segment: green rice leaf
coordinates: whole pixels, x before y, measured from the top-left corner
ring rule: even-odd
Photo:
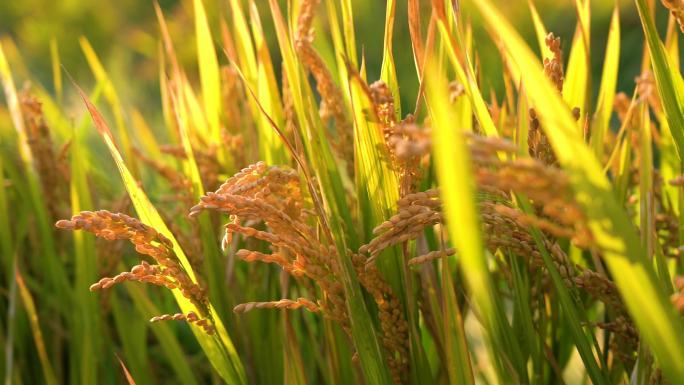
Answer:
[[[536,36],[542,58],[551,57],[553,56],[553,54],[548,46],[546,45],[545,40],[548,33],[546,28],[537,10],[533,0],[528,0],[528,6],[530,10],[532,18]]]
[[[386,13],[384,39],[384,50],[381,73],[381,78],[389,87],[392,93],[394,100],[395,112],[395,116],[398,120],[401,119],[401,106],[399,88],[393,52],[393,36],[396,2],[395,0],[387,0]]]
[[[193,282],[197,282],[196,276],[186,256],[175,238],[126,166],[113,139],[111,132],[105,121],[94,105],[90,102],[85,94],[79,89],[81,95],[101,136],[108,148],[118,168],[125,186],[141,221],[154,228],[173,242],[173,249],[181,264]],[[215,309],[210,305],[210,317],[216,329],[216,334],[211,336],[207,334],[195,325],[191,326],[192,331],[209,359],[213,367],[225,381],[231,384],[245,384],[246,380],[243,367],[227,332]],[[172,291],[181,309],[184,313],[191,311],[202,314],[191,301],[187,299],[177,290]]]
[[[578,21],[568,61],[563,90],[563,96],[565,100],[571,108],[578,107],[583,115],[587,114],[589,93],[591,83],[590,52],[590,15],[589,0],[575,0],[575,5],[578,15]]]
[[[114,85],[97,55],[87,38],[81,36],[79,40],[82,50],[95,77],[98,83],[102,85],[102,92],[110,107],[114,115],[117,133],[122,145],[124,158],[131,166],[131,170],[134,176],[138,175],[137,163],[133,161],[135,160],[132,150],[133,143],[130,138],[125,124],[123,107],[116,91]]]
[[[433,129],[434,154],[436,162],[438,178],[440,182],[445,214],[450,237],[460,255],[458,259],[471,294],[487,336],[489,351],[499,374],[503,374],[504,360],[512,365],[519,376],[513,380],[524,384],[528,381],[524,365],[520,360],[521,356],[498,298],[488,267],[481,236],[481,228],[479,214],[476,206],[475,189],[469,154],[463,133],[453,122],[458,121],[454,110],[450,107],[447,92],[448,84],[438,70],[429,62],[426,74],[426,91],[428,108]],[[457,320],[447,320],[444,322],[460,322]]]
[[[47,385],[55,385],[59,384],[48,355],[39,320],[34,300],[24,281],[23,276],[15,264],[15,274],[16,282],[18,286],[20,295],[29,319],[30,325],[33,335],[35,345],[39,358],[45,381]]]
[[[194,7],[197,48],[197,54],[202,90],[202,100],[211,135],[210,136],[215,143],[221,143],[220,124],[221,106],[220,75],[217,57],[209,26],[205,9],[202,0],[193,0]]]
[[[136,385],[136,383],[132,376],[125,365],[121,358],[117,356],[117,359],[119,362],[125,377],[129,385]]]
[[[603,64],[603,72],[594,121],[591,132],[591,143],[596,157],[600,162],[603,158],[604,153],[604,138],[609,129],[609,125],[612,112],[618,73],[618,69],[620,56],[620,25],[619,10],[616,4],[611,21],[606,48],[605,58]]]
[[[670,131],[675,140],[676,147],[680,160],[684,158],[684,85],[681,75],[676,67],[673,67],[658,34],[653,17],[645,0],[635,0],[648,46],[658,91],[668,123]]]

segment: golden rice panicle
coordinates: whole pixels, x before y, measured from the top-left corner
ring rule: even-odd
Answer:
[[[203,258],[202,244],[198,226],[187,229],[184,229],[180,226],[172,219],[181,215],[189,208],[194,205],[194,197],[192,193],[193,189],[192,182],[180,171],[156,159],[151,158],[135,147],[134,150],[135,155],[164,179],[167,181],[170,187],[170,194],[161,196],[163,200],[172,203],[172,207],[168,214],[162,214],[163,218],[169,225],[171,232],[181,245],[187,256],[193,268],[199,268],[202,266]],[[181,153],[185,154],[184,149]]]
[[[170,240],[153,228],[144,224],[136,219],[121,213],[117,214],[104,210],[94,212],[85,211],[72,217],[71,220],[61,220],[56,223],[57,228],[63,229],[88,231],[99,237],[109,240],[128,240],[135,246],[135,250],[139,253],[153,258],[159,264],[153,266],[144,262],[140,265],[134,266],[130,272],[124,272],[112,278],[104,278],[90,287],[90,290],[105,289],[124,281],[139,281],[167,287],[172,290],[180,290],[183,296],[191,300],[198,306],[206,306],[208,302],[207,291],[193,281],[178,262],[173,249],[173,244]]]
[[[680,26],[680,30],[684,33],[684,0],[661,0],[664,7],[668,9],[674,18]]]
[[[638,332],[632,323],[624,316],[620,316],[608,322],[600,322],[596,324],[599,328],[612,332],[612,336],[610,343],[610,352],[627,367],[633,367],[636,360],[636,353],[639,346],[639,336]]]
[[[378,80],[368,87],[374,107],[376,117],[381,128],[390,159],[390,166],[399,174],[399,195],[403,196],[415,190],[419,177],[421,159],[430,152],[430,130],[423,130],[417,125],[413,123],[414,119],[410,114],[404,121],[397,122],[393,96],[389,87],[384,81]]]
[[[287,299],[282,299],[277,301],[261,302],[253,302],[243,303],[234,307],[233,311],[236,313],[245,313],[255,309],[284,309],[293,310],[303,308],[311,312],[320,312],[321,308],[314,302],[305,298],[299,298],[295,300]]]
[[[67,160],[64,155],[68,148],[68,144],[60,154],[55,151],[50,130],[45,120],[41,102],[26,89],[20,95],[20,107],[26,123],[26,130],[28,145],[35,162],[35,168],[41,182],[41,186],[50,216],[53,220],[58,218],[62,215],[60,205],[64,202],[68,202],[69,168]]]
[[[636,90],[638,97],[637,102],[647,102],[654,111],[655,114],[662,114],[663,109],[659,94],[657,91],[657,86],[655,76],[653,72],[649,70],[646,70],[635,78]]]
[[[402,197],[415,191],[420,180],[421,162],[430,155],[431,147],[431,134],[430,130],[413,123],[413,117],[409,116],[401,122],[394,126],[393,132],[386,140],[395,163],[399,170],[400,184],[400,196]]]
[[[541,126],[535,110],[533,108],[529,110],[529,120],[528,143],[530,156],[541,160],[546,164],[554,165],[558,163],[549,141]],[[563,90],[564,77],[563,62],[563,57],[560,38],[555,37],[553,33],[549,33],[545,39],[545,43],[553,54],[553,58],[544,58],[543,62],[544,72],[547,77],[555,86],[559,93]],[[579,115],[578,111],[572,110],[577,118]]]
[[[192,149],[199,171],[203,185],[208,188],[215,188],[219,182],[219,177],[222,167],[218,160],[217,153],[217,145],[213,143],[211,144],[203,144],[202,147],[193,145]],[[240,159],[239,157],[244,147],[241,142],[241,135],[233,136],[229,134],[225,134],[223,139],[227,147],[231,149],[231,153],[236,161]],[[187,159],[187,155],[183,146],[169,145],[160,145],[160,151],[179,159]]]
[[[379,254],[386,248],[418,238],[426,228],[443,222],[443,217],[440,209],[441,205],[437,197],[439,193],[438,190],[429,190],[422,193],[410,194],[399,200],[397,213],[374,229],[373,232],[376,236],[367,244],[362,246],[358,251],[363,254],[370,253],[370,257],[366,263],[373,263]]]
[[[351,258],[356,270],[360,284],[370,293],[378,307],[378,316],[380,323],[382,335],[381,344],[386,351],[387,362],[394,384],[406,384],[408,380],[409,360],[408,325],[398,299],[394,294],[390,286],[382,277],[376,266],[367,262],[366,258],[359,254],[351,254]]]
[[[61,220],[56,223],[56,227],[63,229],[88,231],[107,240],[126,239],[135,245],[136,251],[142,254],[148,255],[158,261],[170,258],[171,257],[173,245],[164,235],[158,232],[153,228],[144,224],[138,220],[127,215],[119,213],[112,213],[106,210],[94,211],[96,212],[84,211],[74,216],[69,220]]]
[[[212,210],[230,215],[230,222],[225,225],[226,233],[223,243],[225,249],[235,234],[260,240],[270,244],[274,252],[270,254],[249,250],[238,250],[237,257],[249,262],[258,261],[277,264],[286,272],[298,278],[306,277],[318,285],[323,295],[318,304],[320,311],[324,316],[337,322],[346,332],[350,331],[343,286],[339,279],[339,268],[336,248],[322,243],[315,228],[309,224],[310,214],[304,207],[305,203],[298,174],[288,167],[268,166],[261,161],[245,168],[230,178],[214,192],[207,193],[196,206],[191,209],[190,215],[193,216],[204,210]],[[263,222],[268,230],[262,230],[242,224]],[[246,305],[235,311],[256,307]],[[271,305],[260,305],[265,308]]]
[[[495,208],[497,203],[489,201],[483,201],[478,205],[481,214],[484,238],[485,245],[490,252],[494,253],[498,250],[506,251],[526,258],[527,262],[533,270],[539,269],[544,266],[542,258],[531,235],[523,228],[521,228],[515,220],[504,215]]]
[[[384,136],[386,141],[391,134],[393,128],[396,123],[395,113],[394,98],[388,85],[383,80],[378,80],[370,85],[369,88],[374,107],[378,120],[382,127]]]
[[[557,165],[558,163],[547,136],[543,131],[541,124],[534,109],[529,109],[529,118],[528,145],[529,149],[528,150],[530,156],[540,160],[545,164],[550,165]]]
[[[403,121],[397,122],[393,95],[388,85],[380,79],[369,86],[358,75],[357,77],[363,88],[373,102],[374,118],[380,127],[389,156],[390,167],[398,173],[400,185],[398,190],[401,196],[414,192],[419,181],[421,161],[431,152],[431,139],[430,130],[415,124],[415,119],[410,113]]]
[[[328,137],[331,143],[341,159],[349,160],[353,158],[352,127],[346,115],[343,94],[334,81],[330,71],[318,53],[313,47],[314,31],[312,24],[316,9],[321,0],[303,0],[301,5],[295,37],[295,48],[300,60],[316,81],[316,87],[321,99],[319,112],[324,122],[334,118],[337,137]]]
[[[191,207],[193,201],[191,192],[192,190],[192,182],[181,172],[165,164],[159,160],[149,157],[137,148],[133,149],[135,155],[167,181],[175,194],[174,199],[183,203],[187,207]]]
[[[316,9],[320,2],[320,0],[303,0],[300,5],[299,16],[297,26],[296,36],[296,40],[303,40],[308,39],[313,40],[313,33],[314,33],[312,25],[315,14]]]
[[[564,171],[554,166],[546,165],[542,161],[532,158],[519,158],[511,160],[501,160],[494,154],[509,147],[511,143],[503,139],[489,138],[486,141],[474,135],[470,140],[472,157],[475,164],[474,175],[479,189],[484,192],[492,192],[498,194],[508,191],[522,193],[531,199],[537,212],[536,217],[519,215],[516,219],[529,223],[521,223],[523,227],[528,225],[533,221],[555,232],[555,236],[568,236],[577,246],[586,247],[593,242],[581,206],[575,201],[573,192],[568,178]]]
[[[409,259],[408,264],[409,266],[416,265],[428,262],[445,257],[455,255],[457,251],[453,248],[448,248],[444,250],[431,251],[419,256]]]
[[[621,316],[628,317],[628,314],[615,283],[603,275],[586,268],[580,268],[579,272],[573,279],[574,284],[594,298],[602,301],[615,316]]]
[[[564,79],[563,60],[563,56],[561,46],[561,41],[559,37],[555,37],[552,32],[546,36],[545,41],[546,46],[550,49],[553,54],[553,58],[544,58],[543,64],[544,66],[544,71],[546,75],[556,87],[559,92],[562,92]]]
[[[153,317],[150,320],[151,323],[154,323],[162,321],[185,321],[191,324],[194,324],[203,329],[205,333],[209,335],[213,335],[215,333],[215,329],[210,320],[205,318],[200,318],[196,313],[191,311],[186,314],[180,313],[172,314],[165,314]]]
[[[451,104],[455,103],[456,100],[460,97],[464,95],[465,95],[465,88],[463,84],[459,82],[454,80],[455,81],[450,82],[448,87],[449,91],[449,100]]]
[[[673,280],[674,285],[675,289],[675,293],[671,297],[671,301],[679,313],[684,317],[684,276],[678,275]]]

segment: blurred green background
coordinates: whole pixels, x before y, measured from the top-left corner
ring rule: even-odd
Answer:
[[[58,44],[62,65],[82,86],[92,85],[92,78],[78,40],[81,35],[87,37],[104,63],[125,103],[152,112],[151,107],[159,106],[158,75],[158,56],[159,32],[152,1],[124,0],[113,2],[94,0],[25,0],[21,1],[0,1],[0,36],[13,40],[24,60],[26,68],[49,90],[52,86],[52,74],[50,58],[50,41],[54,40]],[[378,77],[382,55],[383,26],[385,2],[381,0],[357,0],[355,6],[358,46],[366,56],[370,80]],[[642,50],[643,39],[637,13],[632,1],[621,0],[622,43],[619,90],[630,92],[640,71],[639,62],[633,56]],[[181,62],[191,76],[196,73],[195,48],[192,19],[192,2],[188,0],[158,0],[168,19],[171,31]],[[395,31],[395,58],[401,79],[404,109],[412,108],[417,87],[406,19],[406,1],[399,1]],[[567,55],[575,26],[575,9],[571,0],[554,1],[538,0],[535,3],[548,29],[563,39],[563,48]],[[591,44],[594,78],[599,79],[609,21],[614,2],[610,0],[597,0],[592,2],[592,29]],[[503,11],[536,50],[534,32],[526,0],[498,1]],[[501,63],[495,47],[488,39],[477,39],[491,43],[478,48],[487,73],[501,73]],[[205,4],[215,32],[218,32],[219,15],[228,9],[226,0],[206,0]],[[502,79],[489,75],[484,90],[493,87],[498,95],[502,95]],[[266,10],[267,2],[261,0],[262,14],[267,32],[272,38],[270,44],[276,44]],[[661,27],[665,26],[667,15],[662,7],[658,7],[658,21]],[[475,33],[479,35],[487,34],[475,21]],[[425,15],[430,2],[424,1]],[[467,3],[464,11],[468,14]]]

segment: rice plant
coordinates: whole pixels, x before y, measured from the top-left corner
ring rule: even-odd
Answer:
[[[44,85],[25,67],[20,48],[8,37],[0,40],[0,73],[5,99],[0,111],[0,248],[2,255],[1,341],[4,384],[518,384],[684,384],[684,314],[683,215],[684,84],[680,69],[679,37],[684,30],[684,3],[678,0],[620,2],[574,1],[576,24],[574,35],[552,30],[532,1],[521,3],[537,38],[525,40],[497,1],[386,0],[384,18],[359,16],[366,6],[351,0],[254,1],[228,0],[206,9],[203,0],[191,0],[183,11],[194,27],[193,71],[185,68],[180,53],[187,42],[158,3],[150,4],[156,17],[159,111],[133,105],[85,35],[78,42],[94,86],[88,87],[61,60],[57,41],[51,44],[52,85]],[[641,70],[626,94],[617,90],[624,57],[620,17],[627,12],[639,18],[644,51],[627,55]],[[384,30],[382,51],[370,52],[359,45],[360,20],[377,22]],[[606,35],[596,41],[592,11],[599,2],[613,8]],[[488,47],[496,49],[500,67],[480,56]],[[600,60],[591,58],[595,42],[605,42]],[[399,19],[410,39],[395,39]],[[414,59],[408,66],[394,56],[400,51]]]

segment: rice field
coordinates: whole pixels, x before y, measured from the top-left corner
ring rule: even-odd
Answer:
[[[65,43],[54,37],[40,61],[22,47],[21,31],[0,29],[0,226],[0,373],[5,384],[108,384],[319,384],[416,385],[420,384],[625,385],[684,384],[684,156],[684,87],[679,40],[684,32],[683,0],[564,1],[565,14],[550,21],[547,1],[415,0],[377,2],[384,13],[370,13],[371,5],[354,0],[188,0],[175,7],[150,1],[146,35],[131,34],[147,56],[114,72],[85,34],[76,39],[84,66],[59,52]],[[370,35],[383,44],[363,44]]]

